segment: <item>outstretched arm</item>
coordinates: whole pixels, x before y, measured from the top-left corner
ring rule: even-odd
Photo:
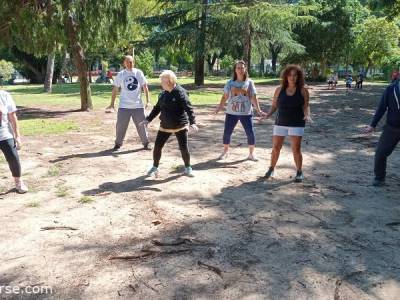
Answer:
[[[274,114],[277,109],[277,101],[279,94],[281,90],[281,88],[279,87],[275,89],[274,95],[272,101],[272,103],[269,111],[266,115],[265,118],[269,118],[270,117]]]

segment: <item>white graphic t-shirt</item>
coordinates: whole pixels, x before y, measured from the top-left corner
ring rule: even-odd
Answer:
[[[125,69],[118,73],[114,81],[113,85],[121,88],[120,100],[119,104],[119,108],[129,108],[127,109],[144,108],[143,102],[141,98],[141,92],[143,85],[147,84],[147,81],[142,71],[138,69],[134,68],[130,71]]]
[[[0,90],[0,141],[1,141],[13,138],[13,133],[11,125],[9,122],[8,115],[10,113],[17,111],[16,105],[15,104],[11,96],[8,92]]]

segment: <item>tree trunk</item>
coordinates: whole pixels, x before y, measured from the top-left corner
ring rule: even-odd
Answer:
[[[88,68],[84,52],[84,50],[78,40],[77,25],[75,21],[72,13],[69,8],[71,0],[63,0],[63,10],[68,12],[65,17],[65,26],[67,34],[69,45],[72,51],[73,59],[76,69],[77,69],[80,87],[81,107],[81,111],[85,111],[93,109],[91,97],[91,92],[90,85],[88,80],[87,73]]]
[[[277,61],[278,53],[274,52],[271,52],[271,60],[272,70],[276,75],[277,67],[276,69],[277,63]]]
[[[91,63],[88,63],[88,77],[89,83],[93,83],[92,74],[92,68]]]
[[[208,4],[208,0],[203,0],[203,5],[201,15],[201,20],[199,26],[199,35],[197,40],[196,51],[194,62],[195,66],[195,85],[198,86],[204,85],[204,80],[205,72],[204,68],[205,58],[205,52],[206,30],[207,12]]]
[[[46,75],[44,85],[44,89],[46,93],[50,93],[52,92],[52,88],[54,69],[55,55],[55,51],[53,51],[53,52],[49,54],[47,60],[47,64]]]
[[[368,63],[366,70],[365,68],[365,72],[364,75],[366,79],[368,73],[370,69],[372,64],[369,62]]]
[[[324,76],[322,77],[326,76],[327,70],[327,60],[324,56],[321,60],[320,65],[321,72],[321,76]]]
[[[260,68],[259,70],[261,78],[263,75],[264,77],[265,62],[265,58],[262,54],[260,61]]]
[[[271,42],[269,45],[269,47],[271,55],[271,64],[272,70],[276,75],[277,69],[277,60],[280,53],[282,49],[282,45],[281,47],[280,45],[275,43],[275,44]]]
[[[208,69],[210,73],[213,71],[213,68],[217,59],[218,55],[215,53],[212,54],[214,55],[207,57]]]
[[[249,24],[245,31],[245,35],[244,39],[245,41],[243,47],[243,57],[248,67],[247,68],[250,73],[251,63],[251,57],[252,43],[251,45],[252,31],[253,31],[251,25]]]

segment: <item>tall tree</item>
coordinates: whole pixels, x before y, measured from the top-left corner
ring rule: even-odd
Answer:
[[[372,66],[378,65],[382,62],[384,58],[388,57],[395,53],[398,49],[400,33],[399,27],[385,18],[378,18],[371,16],[362,23],[356,26],[356,38],[354,52],[354,60],[362,64],[366,67],[366,74]]]
[[[326,76],[327,67],[329,63],[343,61],[347,54],[354,40],[355,36],[352,29],[367,13],[358,0],[333,0],[329,1],[321,0],[301,0],[299,4],[306,4],[315,6],[317,8],[307,13],[315,18],[313,22],[298,26],[294,29],[298,37],[298,41],[305,46],[306,54],[302,59],[310,60],[319,64],[319,72],[322,76]]]
[[[10,42],[25,51],[36,55],[53,53],[55,44],[62,43],[72,52],[73,60],[77,70],[80,84],[81,110],[88,110],[92,108],[90,85],[87,77],[88,67],[85,55],[86,48],[94,52],[105,48],[119,37],[127,24],[128,0],[99,1],[95,0],[54,0],[30,1],[18,0],[16,1],[6,1],[6,5],[0,8],[0,31],[5,32]],[[51,59],[49,69],[51,69]]]

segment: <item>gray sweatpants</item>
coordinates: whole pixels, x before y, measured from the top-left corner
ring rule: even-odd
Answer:
[[[146,127],[138,124],[146,119],[145,118],[144,108],[130,109],[123,108],[119,108],[117,116],[116,132],[116,136],[115,145],[122,146],[131,117],[135,125],[140,138],[143,145],[145,145],[149,143],[147,131]]]

